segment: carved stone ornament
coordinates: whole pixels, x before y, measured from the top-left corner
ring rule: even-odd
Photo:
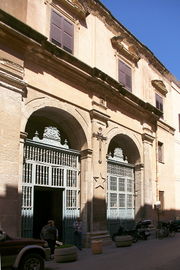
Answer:
[[[99,177],[93,177],[95,181],[95,189],[99,188],[99,187],[103,189],[104,189],[104,185],[106,181],[106,178],[102,176],[101,172]]]
[[[67,145],[67,141],[66,139],[64,144],[61,144],[61,139],[59,130],[55,127],[49,126],[47,127],[45,127],[42,140],[39,137],[39,135],[37,131],[35,133],[34,138],[33,136],[33,141],[39,142],[55,146],[63,148],[69,149],[69,146]]]
[[[166,96],[166,95],[168,92],[164,83],[162,82],[164,81],[158,80],[152,80],[151,82],[153,87],[162,94]]]
[[[129,45],[128,49],[126,49],[122,43],[122,42],[124,38],[124,36],[122,35],[120,36],[114,36],[111,40],[112,46],[116,49],[118,53],[122,55],[129,60],[135,63],[136,63],[140,60],[140,56],[138,50],[135,46],[136,45]]]
[[[124,155],[122,149],[118,147],[119,148],[115,148],[114,150],[114,154],[113,157],[111,151],[108,156],[108,159],[111,160],[119,162],[128,163],[127,157],[124,157]]]
[[[77,16],[81,18],[85,18],[87,15],[87,11],[83,4],[81,3],[79,2],[81,1],[75,0],[44,0],[45,4],[50,4],[55,3],[55,4],[63,6],[73,13],[77,15]]]

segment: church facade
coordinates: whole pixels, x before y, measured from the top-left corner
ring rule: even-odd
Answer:
[[[179,101],[179,83],[151,51],[133,36],[121,23],[117,21],[100,1],[96,0],[81,1],[55,0],[19,1],[14,2],[2,0],[0,4],[1,31],[0,94],[1,115],[0,150],[1,161],[0,166],[1,179],[0,184],[0,225],[11,235],[38,238],[42,226],[50,219],[54,219],[60,233],[60,239],[64,242],[71,242],[73,234],[72,224],[75,218],[81,216],[83,223],[83,234],[86,245],[92,237],[99,237],[105,240],[121,225],[130,226],[133,222],[143,218],[151,219],[155,225],[159,216],[163,219],[171,219],[178,216],[178,164],[175,160],[179,152],[178,109],[173,107],[174,100]]]

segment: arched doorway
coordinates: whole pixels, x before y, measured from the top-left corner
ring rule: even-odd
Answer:
[[[84,141],[76,138],[77,134],[70,129],[74,126],[80,131],[80,127],[76,121],[66,112],[58,111],[53,108],[43,108],[32,114],[27,123],[26,127],[26,131],[28,135],[24,147],[24,165],[22,187],[22,236],[39,238],[40,231],[42,227],[50,219],[54,219],[59,231],[59,240],[68,243],[72,242],[73,238],[73,228],[72,224],[75,218],[80,215],[80,156],[80,148]]]
[[[108,153],[107,176],[108,179],[107,184],[107,215],[108,229],[111,235],[117,231],[120,225],[127,227],[125,228],[131,227],[134,222],[135,216],[135,165],[139,160],[139,152],[135,144],[127,135],[121,134],[114,137],[111,141],[108,148]]]

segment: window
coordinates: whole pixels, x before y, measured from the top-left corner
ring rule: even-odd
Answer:
[[[131,68],[123,62],[119,60],[118,77],[119,75],[118,79],[120,83],[122,83],[127,90],[132,91],[132,75]]]
[[[50,36],[50,40],[55,44],[70,53],[73,53],[73,37],[74,33],[73,24],[64,17],[58,13],[56,11],[52,10],[51,17]]]
[[[163,98],[157,94],[156,94],[155,98],[156,96],[156,108],[163,112]]]
[[[158,143],[158,160],[159,162],[163,162],[163,143],[159,142]]]

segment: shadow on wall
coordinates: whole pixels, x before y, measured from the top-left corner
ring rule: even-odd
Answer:
[[[126,230],[131,229],[134,227],[135,223],[143,219],[149,219],[152,221],[152,225],[155,227],[157,227],[158,222],[161,221],[168,221],[180,218],[180,210],[171,209],[169,210],[165,210],[157,209],[153,207],[150,205],[144,205],[144,206],[140,208],[136,215],[134,220],[129,218],[128,220],[127,218],[117,219],[110,218],[107,220],[108,226],[107,224],[108,230],[111,236],[118,231],[120,225],[124,227]]]
[[[20,236],[21,213],[21,195],[18,191],[18,188],[10,185],[6,185],[5,187],[5,191],[3,195],[0,195],[0,226],[7,234],[13,236],[11,237],[17,236],[15,237]]]
[[[106,219],[106,205],[105,200],[97,199],[94,198],[92,202],[88,202],[82,210],[81,215],[83,222],[83,230],[88,233],[92,233],[96,231],[104,231],[108,230],[111,235],[117,231],[120,224],[128,228],[134,224],[134,219],[124,219],[110,218]],[[17,187],[6,185],[5,192],[3,195],[0,195],[0,225],[5,232],[9,235],[13,237],[20,236],[21,218],[21,195],[18,191]],[[171,209],[169,210],[160,210],[158,211],[149,205],[144,205],[138,212],[135,217],[135,221],[138,221],[142,219],[151,219],[155,227],[158,221],[168,221],[176,218],[180,218],[180,210]],[[62,240],[68,243],[73,241],[73,224],[74,218],[64,218],[61,224],[63,233]],[[93,214],[93,220],[91,214]]]

